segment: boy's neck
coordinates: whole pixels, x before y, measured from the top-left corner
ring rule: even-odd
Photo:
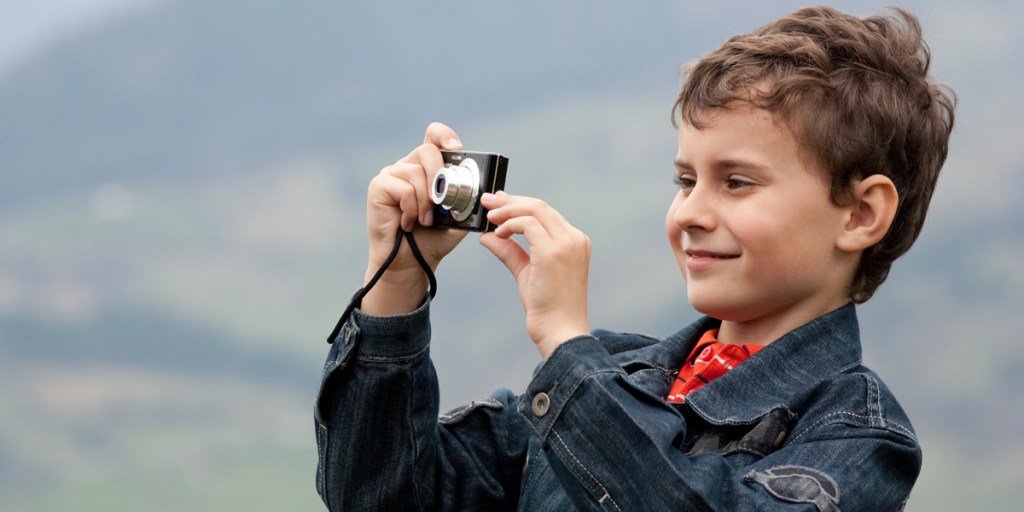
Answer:
[[[718,335],[718,341],[722,343],[739,344],[750,344],[766,346],[793,330],[817,318],[840,308],[850,302],[847,297],[842,298],[810,306],[792,308],[772,314],[763,315],[752,320],[740,321],[722,320]]]

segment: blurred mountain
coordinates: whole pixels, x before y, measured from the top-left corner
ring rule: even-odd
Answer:
[[[797,6],[738,1],[732,7],[665,1],[568,7],[534,0],[505,4],[478,2],[390,3],[167,0],[142,4],[47,48],[0,76],[0,510],[268,510],[316,508],[311,414],[327,333],[365,272],[364,193],[370,177],[417,145],[429,120],[441,120],[455,127],[469,148],[502,152],[511,158],[508,189],[546,198],[592,238],[591,313],[594,326],[666,335],[695,318],[662,235],[663,212],[671,199],[675,134],[668,121],[682,65],[735,33],[748,30]],[[961,101],[951,153],[923,237],[872,301],[860,309],[867,364],[881,373],[909,410],[925,446],[926,463],[911,509],[1006,508],[1024,498],[1016,483],[1024,476],[1014,459],[1024,446],[1014,435],[1024,416],[1024,354],[1015,335],[1024,325],[1016,310],[1024,301],[1024,212],[1016,196],[1024,187],[1020,87],[1021,34],[1011,23],[1024,8],[1010,3],[913,3],[932,45],[936,75],[956,89]],[[523,330],[521,308],[508,272],[471,238],[442,264],[434,313],[435,358],[446,408],[482,396],[498,386],[523,389],[538,359]],[[875,2],[846,4],[857,15],[878,12]]]
[[[255,3],[236,0],[163,2],[147,9],[136,9],[113,25],[83,35],[8,73],[0,95],[5,140],[1,164],[5,186],[0,196],[6,209],[24,200],[112,180],[136,181],[171,176],[176,180],[234,168],[253,168],[309,151],[341,158],[350,150],[394,138],[399,125],[403,134],[414,135],[425,120],[443,116],[454,122],[496,118],[542,100],[648,83],[672,86],[680,52],[693,39],[675,36],[682,13],[666,1],[642,14],[624,5],[585,12],[586,23],[578,23],[571,9],[530,1],[513,6],[408,3],[397,20],[393,9],[375,5],[315,0]],[[636,27],[643,23],[646,32],[663,33],[645,58],[634,58]]]

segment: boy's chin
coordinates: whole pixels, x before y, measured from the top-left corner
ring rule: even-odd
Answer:
[[[688,299],[692,307],[701,314],[723,321],[742,321],[748,317],[750,313],[749,308],[742,304],[739,304],[734,298],[718,296],[709,296],[709,294],[689,293]]]

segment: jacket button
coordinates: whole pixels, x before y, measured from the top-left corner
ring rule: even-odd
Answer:
[[[535,395],[532,401],[532,412],[537,417],[542,417],[546,415],[550,407],[550,398],[546,393],[540,392]]]

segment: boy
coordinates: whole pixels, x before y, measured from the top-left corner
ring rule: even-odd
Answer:
[[[892,261],[909,249],[920,231],[952,128],[954,99],[928,77],[929,56],[916,18],[905,12],[859,20],[827,8],[807,8],[729,41],[691,67],[674,110],[680,135],[675,177],[679,189],[665,220],[668,239],[686,283],[689,302],[706,317],[664,340],[588,329],[586,298],[589,240],[552,208],[538,199],[496,193],[481,198],[498,229],[479,238],[510,270],[518,283],[529,334],[545,360],[521,397],[504,390],[439,417],[437,382],[429,357],[429,300],[424,272],[406,244],[342,329],[330,351],[317,404],[318,490],[331,510],[896,510],[904,505],[921,466],[921,450],[908,418],[880,378],[862,365],[855,304],[866,301],[885,278]],[[372,180],[368,192],[369,278],[389,255],[397,229],[410,230],[432,270],[465,233],[433,229],[427,183],[442,163],[438,148],[462,149],[454,131],[435,123],[427,131],[424,144]],[[523,235],[530,252],[510,237]]]

